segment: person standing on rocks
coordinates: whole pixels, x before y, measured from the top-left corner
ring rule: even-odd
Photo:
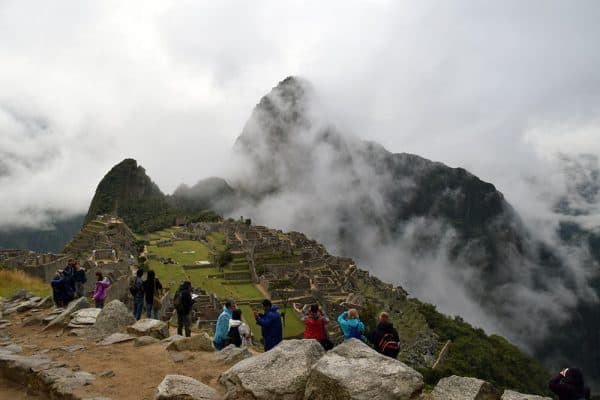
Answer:
[[[138,320],[141,318],[144,302],[144,290],[142,277],[143,275],[143,269],[139,268],[136,272],[136,275],[133,279],[130,285],[130,292],[133,297],[133,314],[135,319]]]
[[[369,335],[369,341],[374,344],[374,349],[379,353],[395,359],[398,355],[400,350],[399,343],[400,342],[398,332],[393,326],[388,313],[382,312],[379,317],[377,328]]]
[[[549,389],[558,396],[559,400],[589,400],[591,396],[589,387],[585,386],[583,375],[582,371],[577,368],[566,368],[554,377],[549,383]]]
[[[254,311],[256,322],[259,326],[261,326],[264,343],[264,349],[267,351],[273,348],[283,340],[283,331],[281,317],[278,310],[278,306],[272,304],[270,300],[266,299],[262,302],[264,313],[259,313]]]
[[[326,351],[327,351],[333,348],[333,343],[328,339],[326,326],[329,321],[318,304],[311,304],[306,315],[303,316],[303,320],[305,325],[304,339],[314,339],[318,341]]]
[[[146,317],[149,318],[159,319],[160,304],[160,297],[162,294],[163,287],[161,283],[158,278],[157,279],[155,273],[152,269],[147,272],[147,278],[144,282],[145,303],[146,313]]]
[[[213,344],[216,350],[221,350],[229,344],[228,332],[229,330],[229,322],[231,319],[233,311],[236,309],[236,304],[229,300],[224,303],[222,314],[219,315],[216,325],[215,332],[213,340]]]
[[[360,321],[358,311],[355,309],[350,309],[344,312],[338,317],[337,321],[343,333],[345,341],[349,339],[354,338],[364,341],[367,341],[364,335],[365,327],[362,321]]]
[[[95,275],[96,275],[96,282],[94,291],[93,298],[95,302],[95,307],[102,309],[104,306],[104,302],[107,296],[107,290],[111,283],[108,277],[103,277],[102,273],[98,271]]]
[[[75,286],[75,297],[77,298],[84,297],[84,286],[87,281],[86,272],[84,268],[82,268],[80,262],[76,260],[74,267],[73,278]]]
[[[65,268],[62,270],[62,274],[66,284],[71,290],[70,290],[73,295],[74,295],[75,291],[75,281],[74,277],[75,273],[75,260],[73,259],[69,259],[67,264]]]
[[[191,313],[193,305],[192,292],[192,287],[191,282],[185,280],[178,289],[174,297],[173,302],[177,315],[177,334],[181,336],[185,327],[185,337],[191,337]]]
[[[53,299],[56,307],[63,307],[67,305],[69,301],[68,302],[67,295],[68,289],[64,278],[61,270],[58,270],[55,275],[51,281],[51,285],[53,292]]]

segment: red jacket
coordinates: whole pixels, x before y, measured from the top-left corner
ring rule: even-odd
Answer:
[[[304,338],[309,339],[323,340],[327,338],[325,330],[325,322],[323,316],[319,315],[310,314],[304,318],[305,325]]]

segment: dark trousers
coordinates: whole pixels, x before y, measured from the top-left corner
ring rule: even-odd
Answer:
[[[185,336],[190,338],[191,334],[191,317],[190,313],[186,314],[183,314],[177,313],[178,318],[177,321],[178,322],[177,333],[179,335],[183,335],[182,331],[185,326]]]
[[[104,300],[95,300],[95,307],[98,308],[102,309],[104,306]]]
[[[133,303],[133,314],[135,319],[138,320],[140,319],[142,314],[144,302],[144,298],[134,298]]]

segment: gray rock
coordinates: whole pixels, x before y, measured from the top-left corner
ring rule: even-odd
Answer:
[[[49,296],[42,298],[37,304],[38,309],[39,308],[46,309],[51,307],[55,304],[54,303],[51,297]]]
[[[356,339],[351,339],[336,347],[325,355],[313,365],[306,387],[305,400],[322,400],[334,398],[340,400],[382,400],[386,399],[405,400],[420,398],[424,385],[421,374],[399,361],[379,354],[361,341]]]
[[[169,337],[169,330],[168,326],[165,322],[153,319],[143,319],[136,322],[132,325],[127,328],[127,332],[134,335],[141,336],[150,336],[155,337],[158,339],[163,339]]]
[[[172,360],[173,362],[178,363],[189,360],[194,359],[194,355],[192,353],[188,352],[169,352],[169,356]]]
[[[22,347],[16,344],[10,344],[1,348],[0,349],[6,352],[14,354],[22,353],[23,350]]]
[[[110,370],[106,370],[98,374],[99,377],[104,377],[108,378],[116,376],[115,375],[114,371]]]
[[[228,364],[232,364],[237,363],[244,359],[252,357],[252,353],[245,347],[237,347],[234,345],[230,345],[219,351],[215,353],[215,358],[218,360]]]
[[[212,340],[208,334],[204,332],[200,333],[191,337],[181,337],[175,340],[172,340],[166,349],[170,351],[203,351],[210,352],[214,351]]]
[[[72,391],[82,386],[88,385],[95,380],[95,376],[93,374],[83,371],[73,371],[67,368],[61,367],[53,368],[43,370],[38,373],[38,377],[42,379],[46,384],[52,388],[52,391],[60,396],[72,396]]]
[[[85,297],[81,297],[69,303],[68,306],[45,327],[42,330],[46,330],[52,327],[59,326],[66,326],[69,321],[69,317],[75,312],[81,309],[88,308],[90,307],[89,301]]]
[[[111,345],[128,341],[134,340],[135,336],[117,332],[105,338],[98,343],[99,345],[104,346]]]
[[[285,340],[273,349],[257,356],[245,359],[238,363],[222,374],[219,380],[227,389],[226,399],[248,399],[259,400],[263,399],[284,400],[300,400],[304,398],[305,388],[312,365],[323,356],[324,350],[316,340]]]
[[[552,400],[551,398],[534,395],[524,394],[517,392],[509,390],[505,390],[501,398],[501,400]]]
[[[118,332],[135,323],[135,319],[130,311],[123,303],[118,300],[114,300],[105,305],[105,306],[99,313],[94,324],[93,328],[96,333],[100,335],[109,335]]]
[[[76,311],[78,312],[73,313],[71,323],[73,325],[94,325],[101,310],[102,309],[96,308],[86,308]]]
[[[84,345],[78,344],[73,344],[75,345],[65,346],[61,347],[60,349],[63,351],[71,353],[78,351],[83,350],[86,348]]]
[[[156,400],[217,400],[217,394],[215,390],[208,386],[192,378],[181,375],[166,375],[162,382],[160,384],[157,389]]]
[[[134,346],[139,347],[148,345],[152,344],[157,343],[160,341],[158,339],[150,336],[142,336],[140,337],[136,337],[134,340]]]
[[[432,398],[435,400],[500,400],[500,395],[496,389],[489,383],[479,379],[473,378],[454,376],[450,376],[440,380],[432,392]]]

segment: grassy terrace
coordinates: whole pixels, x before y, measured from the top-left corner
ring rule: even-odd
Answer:
[[[225,250],[225,236],[220,232],[214,232],[209,235],[208,240],[209,245],[199,241],[174,241],[172,246],[159,247],[154,244],[158,241],[171,237],[171,233],[176,227],[137,237],[149,241],[148,252],[155,255],[157,259],[148,261],[149,267],[154,270],[164,286],[170,287],[173,293],[182,280],[187,279],[191,281],[194,287],[198,287],[215,294],[220,298],[232,298],[238,301],[259,301],[265,297],[250,280],[226,280],[222,278],[209,278],[209,276],[224,273],[244,272],[234,268],[248,263],[244,257],[235,257],[230,264],[224,267],[222,272],[213,266],[183,270],[183,265],[193,264],[197,261],[209,260],[210,247],[221,251]],[[284,329],[284,337],[292,337],[298,335],[304,331],[303,323],[290,308],[286,312],[286,325]],[[260,327],[256,325],[250,307],[246,305],[240,307],[246,320],[251,328],[255,337],[260,338]],[[172,258],[177,264],[163,264],[158,260],[162,258]]]
[[[49,283],[44,282],[40,279],[27,274],[21,271],[17,271],[8,269],[3,269],[0,266],[0,297],[9,297],[16,293],[20,289],[24,289],[38,296],[43,297],[51,295],[52,291]]]

